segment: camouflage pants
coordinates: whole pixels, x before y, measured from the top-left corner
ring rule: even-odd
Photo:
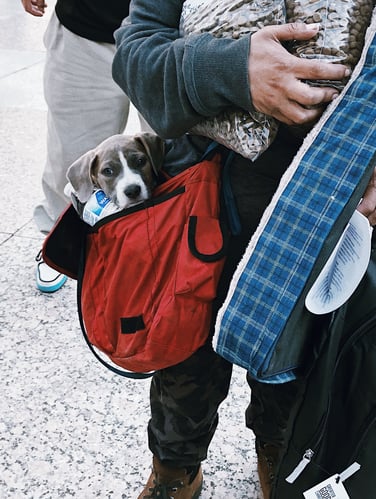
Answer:
[[[152,415],[148,428],[149,446],[153,454],[166,464],[175,467],[195,466],[207,457],[208,448],[218,424],[218,407],[227,395],[231,377],[232,365],[218,355],[208,345],[202,348],[186,361],[178,365],[158,372],[152,379],[150,400]],[[296,382],[280,385],[265,385],[248,379],[252,394],[251,401],[246,411],[246,426],[253,430],[258,439],[278,445],[283,445],[290,408],[294,401],[297,387]]]
[[[227,396],[232,370],[232,365],[216,354],[209,345],[203,347],[187,360],[177,365],[156,373],[152,379],[150,399],[152,417],[148,425],[149,446],[153,454],[168,465],[176,467],[194,466],[206,458],[208,447],[216,429],[218,421],[218,415],[217,411],[220,404]]]

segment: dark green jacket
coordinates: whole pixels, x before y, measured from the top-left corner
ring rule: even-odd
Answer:
[[[129,20],[115,34],[118,50],[114,60],[113,77],[159,135],[166,138],[178,137],[191,128],[205,117],[214,116],[226,109],[236,107],[251,110],[251,102],[248,78],[248,60],[250,41],[249,35],[237,40],[214,37],[207,33],[190,35],[183,39],[179,35],[179,24],[183,2],[178,0],[164,1],[135,0],[132,4]]]

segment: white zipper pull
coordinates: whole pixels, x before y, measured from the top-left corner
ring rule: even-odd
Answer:
[[[344,481],[347,479],[360,469],[360,464],[356,462],[355,462],[351,465],[338,476],[339,480]]]
[[[302,459],[298,464],[296,467],[289,476],[285,479],[288,483],[292,483],[298,478],[305,468],[310,462],[315,452],[310,449],[307,449],[304,454]]]

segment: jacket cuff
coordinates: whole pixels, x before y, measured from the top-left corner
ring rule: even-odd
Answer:
[[[248,110],[252,109],[252,105],[248,75],[248,64],[250,45],[250,36],[246,36],[236,40],[228,38],[216,38],[208,33],[197,35],[189,35],[186,39],[183,67],[186,91],[193,107],[200,114],[207,117],[217,115],[226,108],[232,108],[236,107]]]

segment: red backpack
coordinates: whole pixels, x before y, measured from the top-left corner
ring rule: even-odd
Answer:
[[[220,213],[221,157],[217,153],[212,160],[205,160],[162,183],[154,192],[152,199],[104,218],[91,227],[82,222],[72,204],[61,216],[43,245],[43,257],[50,266],[78,281],[78,306],[81,325],[86,340],[99,360],[115,372],[132,377],[145,377],[145,373],[165,368],[185,360],[206,342],[210,326],[212,302],[216,295],[217,285],[225,259],[227,235]],[[112,362],[123,369],[117,369],[94,350],[92,345],[104,353]]]

